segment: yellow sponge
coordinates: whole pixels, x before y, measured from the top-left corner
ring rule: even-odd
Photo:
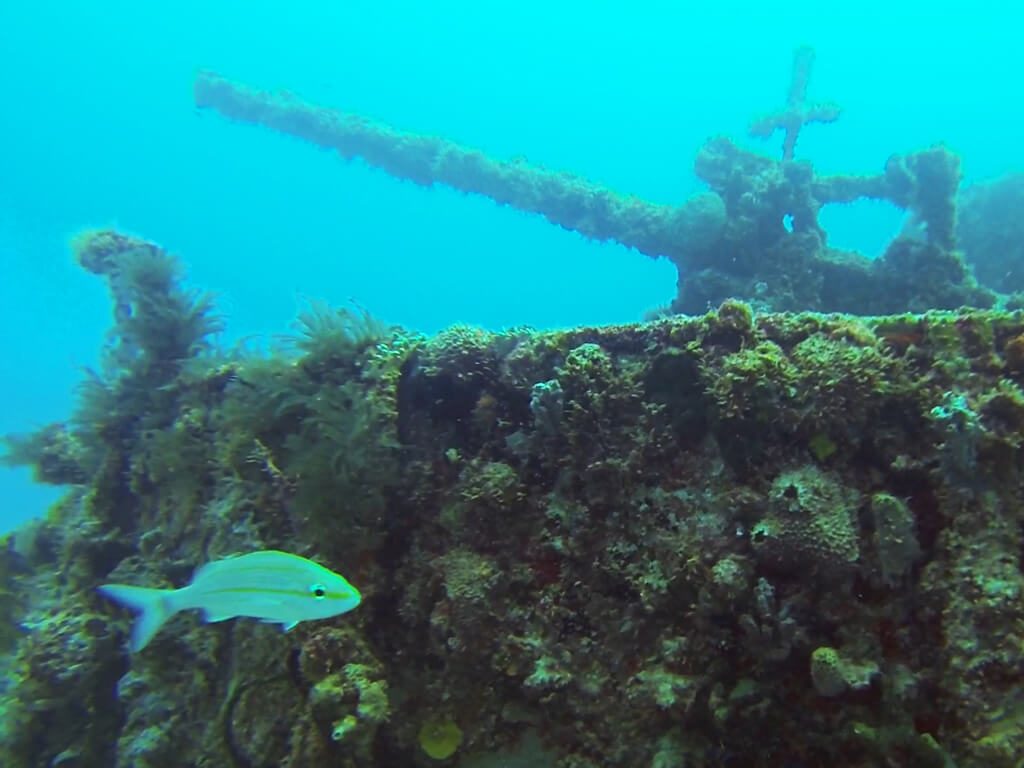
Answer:
[[[450,717],[434,717],[424,722],[418,733],[418,740],[421,747],[428,756],[436,760],[444,760],[454,754],[458,749],[462,742],[463,735],[461,730]]]

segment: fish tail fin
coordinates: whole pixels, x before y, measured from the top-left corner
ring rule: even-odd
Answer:
[[[106,584],[98,587],[97,591],[138,614],[132,629],[131,638],[131,651],[140,651],[145,647],[168,619],[177,611],[168,598],[175,590],[157,589],[118,584]]]

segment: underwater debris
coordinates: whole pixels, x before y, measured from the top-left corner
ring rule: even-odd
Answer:
[[[612,191],[578,176],[554,172],[517,161],[501,161],[446,139],[402,131],[359,115],[312,105],[289,93],[273,93],[249,88],[212,72],[199,72],[193,85],[196,107],[214,109],[229,119],[258,124],[338,151],[343,158],[357,157],[395,177],[426,186],[441,184],[548,218],[550,222],[598,241],[613,240],[648,256],[669,258],[679,270],[678,292],[670,308],[675,313],[700,314],[730,298],[742,298],[767,311],[808,310],[879,314],[961,306],[992,307],[996,298],[989,288],[980,287],[955,251],[955,210],[960,177],[959,158],[942,146],[888,158],[881,174],[819,177],[809,162],[793,160],[799,131],[810,122],[833,122],[840,114],[835,104],[807,104],[806,93],[814,50],[806,46],[796,49],[786,108],[753,123],[751,132],[766,137],[779,128],[785,132],[781,161],[740,149],[726,137],[711,138],[697,153],[694,172],[711,189],[670,207]],[[897,235],[881,259],[831,249],[817,216],[824,205],[851,203],[861,199],[885,200],[911,212],[924,229],[927,243],[918,243],[908,235]]]
[[[345,159],[356,157],[394,176],[425,186],[441,184],[466,192],[480,194],[500,203],[545,216],[550,222],[598,241],[616,240],[651,256],[671,256],[684,260],[686,253],[706,248],[716,237],[722,222],[722,208],[714,196],[698,197],[678,207],[654,204],[632,196],[621,195],[582,178],[529,166],[520,162],[495,160],[481,152],[442,138],[404,132],[362,116],[316,107],[289,93],[276,94],[247,88],[212,72],[199,72],[193,89],[198,108],[212,108],[233,120],[259,124],[335,150]]]
[[[794,52],[791,80],[784,109],[761,118],[751,124],[749,131],[752,136],[769,139],[777,130],[782,130],[784,134],[782,157],[783,162],[793,160],[799,134],[803,127],[811,123],[831,123],[838,119],[841,111],[838,105],[827,103],[808,105],[806,101],[806,95],[815,56],[815,50],[809,46],[800,46]]]

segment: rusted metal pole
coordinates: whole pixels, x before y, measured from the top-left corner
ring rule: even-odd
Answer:
[[[312,105],[289,93],[275,93],[247,88],[211,72],[200,72],[195,81],[195,102],[199,108],[211,108],[228,118],[269,128],[336,151],[345,158],[358,158],[398,178],[426,186],[440,184],[468,193],[481,194],[500,204],[542,215],[552,223],[597,241],[615,241],[651,257],[667,257],[685,269],[692,254],[712,248],[721,233],[725,217],[724,205],[717,195],[709,193],[696,196],[679,206],[662,205],[620,194],[572,174],[547,170],[523,162],[494,160],[485,153],[439,137],[404,132],[365,117]]]

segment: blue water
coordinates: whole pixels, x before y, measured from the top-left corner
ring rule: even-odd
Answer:
[[[615,245],[589,243],[540,219],[443,189],[423,189],[269,131],[236,125],[192,107],[191,86],[195,70],[206,67],[258,88],[288,88],[313,101],[365,114],[405,130],[439,134],[506,159],[518,156],[660,202],[675,202],[702,188],[691,172],[695,152],[709,135],[725,134],[778,157],[778,145],[744,139],[748,121],[784,102],[793,47],[808,42],[818,51],[809,97],[840,102],[845,111],[837,124],[806,129],[796,152],[825,172],[878,172],[889,155],[943,142],[962,155],[966,182],[1024,168],[1019,139],[1024,103],[1013,95],[1024,67],[1020,13],[972,3],[970,16],[943,12],[943,3],[857,3],[837,12],[820,2],[734,3],[715,10],[679,3],[523,2],[512,3],[424,2],[14,2],[0,3],[0,350],[4,351],[0,432],[24,431],[67,416],[81,367],[94,363],[111,315],[103,283],[74,266],[66,246],[70,234],[87,227],[112,226],[154,240],[184,258],[194,284],[217,292],[229,324],[226,340],[286,332],[304,299],[354,300],[385,320],[429,332],[459,321],[497,328],[527,324],[539,327],[631,321],[674,296],[675,268]],[[861,204],[823,216],[832,244],[877,254],[900,225],[900,213],[884,205]],[[25,473],[0,472],[0,532],[42,512],[55,493],[31,485]]]

